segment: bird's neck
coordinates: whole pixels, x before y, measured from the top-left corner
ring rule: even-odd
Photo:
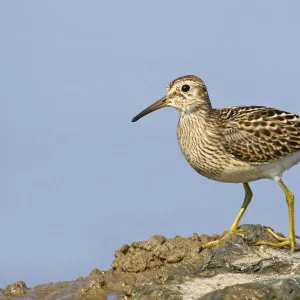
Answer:
[[[205,106],[197,107],[190,107],[184,110],[180,111],[180,115],[179,124],[186,124],[191,127],[191,128],[195,126],[198,127],[203,125],[204,126],[211,123],[214,123],[215,119],[215,115],[214,115],[212,107],[209,105]]]
[[[181,114],[178,124],[177,131],[177,139],[182,153],[192,167],[199,173],[206,177],[210,178],[210,173],[208,169],[209,163],[216,151],[220,148],[222,136],[218,131],[218,121],[213,112],[204,112],[202,109],[196,112],[188,114]]]
[[[201,140],[201,144],[210,137],[215,135],[218,120],[216,118],[213,109],[203,110],[204,109],[199,109],[193,112],[180,112],[180,118],[178,123],[177,132],[177,136],[179,143],[186,142],[184,143],[189,143],[190,141]]]

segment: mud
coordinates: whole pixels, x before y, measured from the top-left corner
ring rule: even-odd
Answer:
[[[0,299],[43,299],[47,300],[90,299],[108,300],[119,299],[201,299],[206,300],[217,299],[300,299],[300,253],[298,244],[294,254],[290,256],[288,248],[278,249],[265,246],[253,246],[258,240],[267,240],[276,242],[266,231],[265,227],[258,225],[245,225],[240,227],[244,230],[244,237],[232,235],[216,248],[202,250],[202,245],[220,237],[195,234],[188,238],[177,236],[171,239],[156,235],[143,242],[135,242],[130,245],[124,245],[115,252],[115,257],[110,270],[106,271],[95,269],[86,277],[80,277],[73,281],[50,283],[28,288],[25,282],[19,281],[0,290]]]
[[[189,263],[193,263],[198,260],[201,247],[203,244],[216,239],[220,237],[216,235],[212,237],[203,234],[200,237],[196,233],[190,238],[185,238],[178,236],[169,240],[163,236],[156,235],[151,237],[150,239],[144,242],[135,242],[130,245],[125,245],[115,253],[115,259],[112,264],[112,268],[117,271],[137,273],[160,268],[172,264],[182,262]]]

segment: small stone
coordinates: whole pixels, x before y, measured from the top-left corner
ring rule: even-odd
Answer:
[[[106,283],[104,279],[96,279],[98,280],[94,280],[89,284],[90,285],[81,289],[82,293],[90,295],[102,295],[104,293],[103,289],[106,285]]]
[[[25,282],[23,281],[19,281],[17,282],[7,286],[5,290],[5,293],[12,296],[22,296],[26,294],[28,289]]]

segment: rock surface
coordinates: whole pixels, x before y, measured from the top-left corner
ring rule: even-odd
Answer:
[[[21,281],[8,286],[4,290],[0,290],[0,299],[44,299],[48,300],[61,299],[129,299],[144,300],[148,299],[185,300],[229,300],[233,299],[242,300],[272,300],[277,299],[286,300],[300,299],[300,250],[298,244],[295,252],[291,256],[288,248],[273,248],[266,246],[254,246],[257,241],[264,240],[276,242],[262,225],[243,225],[244,237],[233,234],[218,246],[211,249],[204,249],[200,247],[205,243],[217,239],[216,235],[212,237],[194,234],[191,238],[176,237],[171,239],[156,235],[144,242],[135,242],[130,245],[124,245],[115,254],[115,258],[109,271],[102,271],[95,269],[85,278],[81,277],[74,281],[68,282],[51,283],[29,288]]]
[[[243,229],[245,234],[244,238],[236,235],[232,235],[219,246],[211,249],[206,249],[200,252],[197,261],[170,265],[164,269],[163,276],[159,275],[148,284],[141,286],[132,297],[132,299],[201,299],[205,300],[232,299],[300,299],[300,256],[298,244],[297,249],[293,255],[290,254],[288,249],[279,249],[266,246],[253,246],[257,241],[262,240],[276,241],[266,232],[265,228],[259,225],[245,225],[240,227]]]

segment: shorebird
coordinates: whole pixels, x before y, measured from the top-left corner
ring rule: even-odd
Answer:
[[[176,79],[168,84],[166,95],[148,107],[131,120],[135,122],[149,113],[164,107],[172,107],[178,110],[180,114],[177,130],[177,138],[182,154],[194,170],[203,176],[216,181],[231,183],[242,183],[245,191],[245,197],[241,208],[231,227],[221,239],[205,244],[202,248],[208,248],[219,244],[231,234],[243,235],[238,227],[241,220],[253,196],[249,183],[261,179],[272,179],[276,181],[284,192],[288,208],[289,224],[289,237],[285,238],[278,235],[269,228],[267,229],[271,235],[277,239],[277,243],[262,241],[256,243],[256,245],[267,245],[275,247],[282,247],[289,245],[292,254],[295,248],[294,205],[294,196],[281,179],[283,172],[300,162],[300,116],[276,109],[262,106],[245,106],[217,109],[212,107],[206,86],[200,78],[192,75],[188,75]]]

